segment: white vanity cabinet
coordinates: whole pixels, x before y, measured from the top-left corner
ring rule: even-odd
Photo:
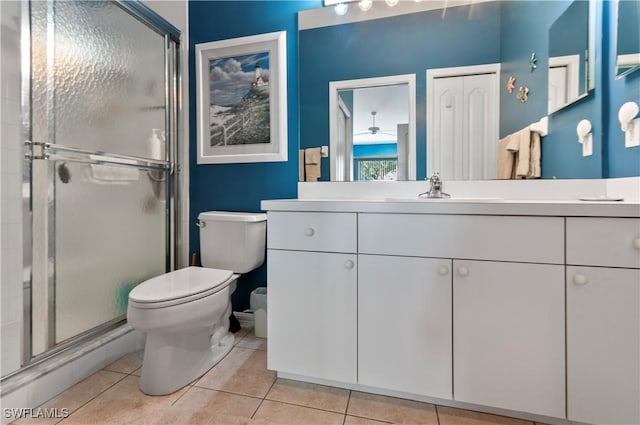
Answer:
[[[435,356],[425,354],[424,346],[437,349],[451,343],[442,338],[442,334],[453,329],[452,362],[431,363],[445,374],[453,373],[453,400],[557,417],[565,416],[564,283],[564,219],[555,217],[535,217],[406,214],[358,214],[359,283],[359,331],[368,326],[375,309],[367,307],[361,311],[362,291],[367,294],[373,281],[377,292],[397,301],[391,303],[404,320],[391,328],[398,346],[371,353],[374,344],[367,344],[364,351],[359,343],[359,380],[379,378],[368,384],[401,390],[397,381],[405,382],[400,377],[411,373],[395,367],[382,373],[369,368],[362,370],[360,364],[397,364],[411,360],[417,371],[413,379],[429,377],[429,366],[423,364]],[[412,382],[413,393],[450,399],[450,382],[443,380],[438,388],[427,388],[427,382]],[[453,283],[452,305],[453,323],[444,316],[450,312],[449,296],[440,295],[434,300],[429,292],[445,281]],[[410,337],[403,337],[402,326],[415,326]],[[364,254],[375,254],[381,257],[367,262],[365,270]],[[445,268],[453,270],[435,279]],[[416,267],[420,260],[431,266]],[[375,325],[380,326],[379,320],[373,319]],[[403,351],[417,351],[409,355]],[[432,258],[408,258],[403,256]]]
[[[575,203],[531,204],[536,213],[524,215],[529,207],[519,202],[491,205],[325,201],[272,201],[277,210],[268,212],[268,307],[269,315],[268,366],[282,376],[425,401],[449,400],[445,404],[524,417],[561,418],[583,424],[640,424],[640,217],[628,204],[623,216],[605,217],[619,210],[599,203],[576,211]],[[586,211],[602,212],[594,217],[573,216]],[[315,207],[324,212],[310,212]]]
[[[354,384],[357,377],[357,272],[356,237],[356,214],[328,213],[303,213],[269,212],[268,217],[268,367],[281,372]]]
[[[565,417],[565,392],[564,265],[455,260],[453,264],[454,282],[453,286],[454,312],[453,318],[454,376],[455,400],[556,417]]]
[[[567,218],[567,227],[567,367],[568,420],[597,424],[640,424],[640,219],[584,218]]]
[[[445,399],[452,399],[452,344],[451,321],[452,308],[451,289],[451,260],[393,256],[367,255],[360,254],[358,261],[358,384]]]

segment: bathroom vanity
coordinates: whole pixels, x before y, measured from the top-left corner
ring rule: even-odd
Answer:
[[[261,202],[268,215],[268,259],[269,313],[268,367],[283,377],[529,418],[554,418],[589,423],[640,423],[640,207],[638,203],[514,200],[475,200],[423,201],[400,198],[393,200],[304,199]]]

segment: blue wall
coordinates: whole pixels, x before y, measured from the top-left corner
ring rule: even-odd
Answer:
[[[617,47],[618,54],[632,54],[640,52],[640,34],[639,29],[640,23],[640,1],[636,0],[620,0],[619,3],[620,18],[619,23],[620,25],[617,29],[617,34],[622,35],[621,40]],[[615,8],[615,1],[608,1],[610,10]],[[616,27],[613,25],[612,29],[616,32]]]
[[[321,7],[321,0],[295,1],[190,1],[189,8],[190,56],[189,60],[190,102],[190,189],[190,252],[199,252],[199,234],[195,225],[198,214],[203,211],[216,210],[241,211],[259,211],[261,199],[297,198],[298,162],[298,131],[297,12],[305,9]],[[277,31],[287,30],[288,155],[289,160],[285,162],[196,165],[196,139],[195,44],[200,43]],[[254,287],[266,285],[266,265],[243,276],[233,297],[234,309],[240,311],[248,307],[248,294]]]
[[[426,69],[500,62],[500,9],[498,3],[481,3],[473,6],[455,7],[448,8],[445,15],[439,10],[329,27],[304,30],[299,34],[301,68],[300,73],[300,96],[305,100],[300,109],[301,147],[313,147],[329,144],[328,86],[330,81],[334,81],[402,74],[416,74],[416,128],[416,158],[426,158]],[[417,161],[417,179],[423,179],[426,175],[426,161]],[[323,161],[322,180],[328,179],[329,173],[328,161]]]
[[[509,76],[513,75],[516,79],[515,88],[526,85],[530,89],[528,102],[524,103],[517,99],[514,93],[510,94],[505,90],[501,90],[500,137],[504,137],[547,115],[548,73],[549,30],[553,24],[572,3],[567,0],[559,0],[541,3],[537,1],[513,1],[505,2],[502,9],[502,66],[501,87],[505,87]],[[601,89],[590,93],[587,97],[551,115],[549,121],[549,134],[542,140],[542,178],[599,178],[603,176],[602,163],[602,141],[603,127],[595,124],[602,121],[602,76],[597,73],[596,86]],[[576,124],[583,119],[589,119],[593,124],[594,143],[593,156],[582,157],[582,147],[577,141]],[[537,58],[537,69],[530,71],[528,60],[534,51]],[[599,41],[602,36],[601,24],[596,30],[596,37]],[[600,52],[601,42],[597,42],[596,50]],[[600,61],[600,55],[596,55],[596,61]],[[600,7],[596,13],[601,14]]]
[[[354,158],[369,157],[397,157],[397,142],[390,142],[388,143],[362,144],[353,146],[353,154]]]

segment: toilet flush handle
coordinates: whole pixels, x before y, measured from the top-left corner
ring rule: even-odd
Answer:
[[[202,221],[198,221],[195,223],[197,227],[201,228],[205,228],[206,226],[206,222]]]

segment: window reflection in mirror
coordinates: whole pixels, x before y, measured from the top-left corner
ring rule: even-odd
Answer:
[[[636,0],[618,0],[618,7],[617,47],[616,68],[616,77],[619,78],[632,72],[640,68],[640,32],[639,28],[640,16],[640,1]]]

